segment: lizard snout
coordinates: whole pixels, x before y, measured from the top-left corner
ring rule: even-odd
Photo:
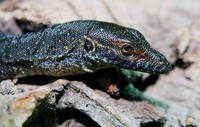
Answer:
[[[160,53],[153,49],[148,53],[148,57],[145,57],[141,59],[136,60],[138,61],[131,62],[131,64],[122,64],[127,68],[139,71],[150,73],[155,73],[159,74],[166,73],[172,69],[172,67],[170,63],[168,61],[163,54]]]
[[[150,55],[152,55],[152,59],[151,59],[146,63],[147,65],[145,66],[148,66],[150,72],[153,71],[151,72],[160,73],[165,73],[171,70],[172,68],[171,64],[169,62],[165,57],[164,55],[159,52],[155,50],[151,51],[154,52]]]

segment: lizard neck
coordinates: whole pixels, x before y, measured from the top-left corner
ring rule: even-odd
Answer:
[[[12,77],[23,77],[33,75],[47,75],[56,76],[73,75],[82,74],[87,72],[91,72],[108,67],[106,66],[102,66],[98,64],[93,63],[84,56],[84,36],[89,32],[86,28],[91,25],[87,23],[76,23],[72,22],[58,25],[36,32],[28,33],[23,35],[19,35],[11,37],[4,39],[4,44],[2,44],[1,53],[0,52],[1,57],[0,61],[4,72],[8,73]],[[11,78],[4,74],[0,74],[6,78]]]

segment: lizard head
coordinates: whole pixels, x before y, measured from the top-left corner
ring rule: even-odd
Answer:
[[[85,40],[84,48],[89,56],[91,57],[89,57],[91,61],[99,63],[99,65],[104,66],[108,65],[117,66],[124,68],[140,71],[144,72],[155,73],[163,73],[167,72],[171,69],[171,65],[163,55],[151,47],[142,34],[136,30],[135,29],[123,27],[115,24],[103,22],[97,22],[89,31],[87,36],[84,36]]]

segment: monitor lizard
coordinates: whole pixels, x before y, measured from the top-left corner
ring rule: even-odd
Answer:
[[[37,32],[33,32],[14,36],[8,35],[0,34],[0,81],[9,78],[16,78],[37,75],[60,76],[82,74],[88,72],[93,72],[102,69],[112,67],[118,67],[150,73],[164,73],[171,70],[171,65],[163,55],[151,47],[150,45],[141,33],[134,29],[121,26],[113,23],[91,20],[80,20],[76,21],[73,21],[62,24],[58,24],[48,28],[43,29]]]

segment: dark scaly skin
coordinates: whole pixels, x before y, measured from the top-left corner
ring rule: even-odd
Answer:
[[[0,36],[0,80],[8,78],[15,78],[33,75],[43,75],[56,76],[73,75],[96,71],[100,69],[111,67],[119,67],[151,73],[163,73],[167,72],[171,69],[171,65],[162,54],[151,48],[149,44],[145,39],[141,33],[134,29],[124,27],[111,23],[89,20],[84,20],[80,21],[75,21],[57,25],[37,32],[14,36]]]

